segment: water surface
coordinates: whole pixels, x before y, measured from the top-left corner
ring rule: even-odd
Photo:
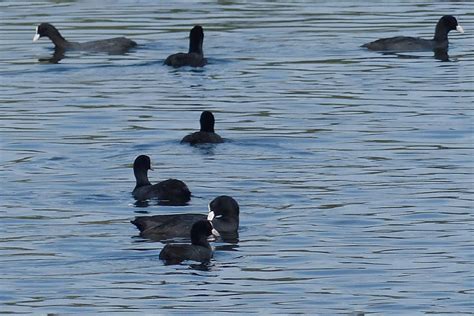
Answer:
[[[189,313],[224,312],[348,314],[361,310],[369,315],[470,314],[474,309],[473,194],[474,17],[470,1],[442,2],[384,1],[369,5],[358,1],[274,2],[238,2],[230,1],[157,4],[147,1],[49,1],[0,3],[0,142],[1,146],[0,251],[0,310],[5,313]],[[214,259],[208,267],[193,265],[164,266],[157,256],[164,244],[142,240],[129,222],[137,214],[207,213],[207,203],[220,194],[232,195],[241,205],[240,241],[236,244],[217,242]],[[441,62],[429,52],[412,55],[384,55],[359,48],[361,44],[382,37],[404,35],[431,37],[437,20],[444,14],[454,14],[467,33],[450,32],[449,62]],[[138,154],[150,154],[156,170],[149,175],[153,181],[174,177],[186,182],[195,196],[188,207],[157,206],[136,207],[130,193],[134,185],[131,163]],[[124,35],[137,41],[141,46],[125,55],[70,53],[56,65],[37,61],[52,55],[52,44],[45,39],[31,43],[36,24],[47,21],[56,25],[69,40],[83,41]],[[187,35],[194,23],[205,26],[204,50],[211,64],[202,69],[174,69],[161,65],[168,54],[187,50]],[[179,144],[181,137],[198,128],[199,115],[202,110],[214,111],[218,133],[231,141],[211,148],[195,148]]]

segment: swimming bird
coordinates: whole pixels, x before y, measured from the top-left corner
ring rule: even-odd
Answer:
[[[36,41],[42,37],[47,37],[54,43],[56,51],[62,52],[70,50],[90,51],[97,52],[105,52],[113,54],[118,54],[126,52],[131,48],[137,46],[137,43],[125,37],[119,37],[101,40],[91,41],[80,43],[66,40],[52,24],[46,23],[42,23],[37,26],[33,41]]]
[[[207,215],[201,214],[172,214],[148,216],[139,216],[130,222],[140,230],[140,236],[146,238],[158,241],[178,237],[188,237],[190,229],[195,222],[202,220],[207,220],[211,221],[214,227],[219,233],[224,241],[234,241],[238,238],[239,218],[239,205],[235,199],[229,196],[223,195],[217,197],[210,202],[208,207],[209,211]]]
[[[200,131],[192,133],[184,137],[181,141],[181,143],[188,143],[192,145],[206,143],[221,143],[225,141],[216,133],[214,129],[215,121],[214,115],[209,111],[203,111],[200,117]]]
[[[186,184],[180,180],[172,179],[165,180],[153,185],[148,181],[148,170],[152,170],[150,157],[146,155],[140,155],[135,160],[133,166],[134,173],[136,180],[136,185],[132,193],[134,198],[139,201],[155,198],[169,205],[182,205],[189,201],[191,196],[191,193]]]
[[[198,67],[202,67],[207,64],[207,60],[204,56],[202,47],[203,45],[204,34],[202,26],[196,25],[191,29],[189,37],[189,49],[188,53],[178,53],[168,56],[164,62],[165,65],[172,66],[176,68],[184,66]]]
[[[213,228],[212,223],[206,220],[202,220],[194,223],[190,232],[191,244],[167,244],[161,251],[158,258],[162,260],[167,264],[176,264],[186,260],[197,261],[202,263],[210,261],[213,255],[212,249],[208,241],[208,237],[212,235],[219,235]]]
[[[461,33],[465,33],[463,29],[458,23],[455,17],[449,15],[445,15],[439,19],[435,29],[435,33],[433,39],[425,39],[417,37],[400,36],[388,38],[384,38],[362,45],[370,50],[379,51],[399,52],[420,51],[446,51],[448,48],[448,33],[452,30],[456,30]]]

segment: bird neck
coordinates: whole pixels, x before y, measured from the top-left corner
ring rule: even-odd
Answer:
[[[152,185],[151,184],[148,179],[147,170],[139,169],[134,168],[134,173],[136,180],[136,188],[148,185]]]
[[[214,133],[215,131],[213,126],[201,126],[201,127],[200,131],[203,132]]]
[[[64,49],[69,47],[70,45],[71,47],[71,43],[64,38],[57,29],[52,29],[54,30],[51,30],[50,34],[47,35],[57,48]]]
[[[202,40],[193,38],[191,38],[190,41],[189,49],[189,53],[196,53],[200,55],[203,55],[202,44],[203,44]]]
[[[436,26],[433,40],[437,41],[438,42],[445,41],[448,39],[448,35],[449,31],[446,26],[442,23],[438,23]]]

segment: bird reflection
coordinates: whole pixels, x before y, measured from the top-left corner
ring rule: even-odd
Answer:
[[[439,49],[434,51],[434,58],[439,60],[442,61],[449,61],[449,58],[448,51],[444,49]]]
[[[239,247],[239,245],[237,244],[224,244],[226,245],[221,245],[215,246],[215,251],[237,251]]]
[[[443,61],[443,62],[450,61],[449,58],[448,51],[445,49],[437,49],[439,50],[434,50],[434,54],[433,57],[438,60]],[[406,59],[416,59],[425,58],[424,56],[420,56],[407,54],[403,53],[386,52],[382,54],[385,55],[395,55],[399,58]]]
[[[38,61],[44,63],[49,63],[56,64],[60,62],[65,56],[65,51],[61,49],[55,49],[55,50],[52,56],[51,57],[43,58],[39,58]]]
[[[226,243],[232,244],[229,246],[233,246],[239,243],[239,236],[238,232],[233,232],[229,233],[220,233],[220,240]]]
[[[186,202],[171,202],[166,200],[162,200],[152,199],[153,200],[136,201],[134,204],[135,207],[140,208],[145,208],[151,206],[149,205],[169,206],[185,206],[189,204]],[[139,211],[135,211],[136,213],[140,213]],[[144,212],[147,213],[149,212]]]
[[[194,270],[203,271],[207,272],[211,270],[212,264],[211,266],[210,262],[203,262],[205,263],[195,264],[190,264],[189,267]]]

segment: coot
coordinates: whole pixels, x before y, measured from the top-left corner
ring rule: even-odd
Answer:
[[[202,27],[196,24],[190,32],[189,41],[189,49],[188,53],[178,53],[168,56],[164,62],[166,65],[175,67],[175,68],[184,66],[201,67],[207,64],[207,59],[204,57],[202,45],[203,46],[204,33]]]
[[[413,51],[428,51],[432,50],[437,51],[448,50],[448,34],[452,29],[462,33],[464,32],[463,28],[458,23],[455,17],[450,15],[446,15],[441,17],[436,26],[435,33],[433,39],[426,39],[415,37],[400,36],[389,38],[383,38],[363,45],[361,46],[376,51],[404,52]]]
[[[191,193],[186,184],[180,180],[172,179],[165,180],[153,185],[148,181],[148,170],[152,170],[150,158],[146,155],[140,155],[135,160],[133,165],[134,173],[136,180],[136,185],[132,193],[133,197],[137,200],[142,201],[149,199],[155,198],[167,204],[174,205],[182,205],[189,201],[191,196]]]
[[[209,262],[213,255],[212,249],[207,239],[210,236],[214,234],[219,235],[213,228],[212,223],[204,219],[193,224],[190,234],[191,240],[191,244],[168,244],[160,251],[159,258],[167,264],[176,264],[186,260],[189,260],[201,262]]]
[[[36,27],[36,33],[33,39],[35,41],[42,37],[47,37],[54,43],[56,51],[63,52],[69,50],[77,50],[112,53],[123,53],[127,51],[131,48],[137,46],[137,43],[125,37],[118,37],[109,39],[85,42],[81,43],[75,42],[71,42],[65,39],[53,25],[48,23],[42,23]]]
[[[200,117],[200,131],[192,133],[184,137],[181,141],[181,143],[188,143],[192,145],[207,143],[221,143],[225,141],[214,131],[215,120],[214,115],[209,111],[203,111]]]
[[[238,238],[239,218],[239,206],[236,200],[229,196],[223,195],[215,198],[209,204],[209,212],[207,216],[203,214],[175,214],[167,215],[139,216],[131,221],[140,231],[140,236],[146,238],[158,241],[171,238],[182,237],[188,237],[190,229],[195,222],[202,220],[210,220],[215,228],[219,233],[224,241],[231,242]]]

